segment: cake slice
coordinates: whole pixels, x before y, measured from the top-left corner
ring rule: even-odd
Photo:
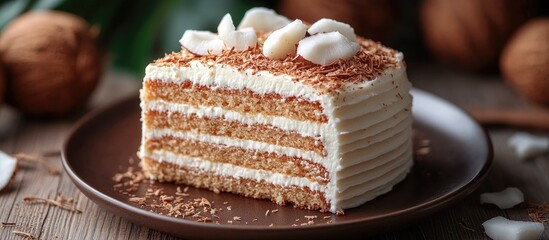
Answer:
[[[358,206],[392,189],[394,185],[403,180],[413,164],[411,131],[412,127],[410,84],[407,78],[402,54],[369,40],[359,38],[333,41],[329,44],[345,44],[344,49],[356,43],[356,53],[349,57],[343,56],[328,64],[314,63],[319,56],[299,55],[301,41],[314,36],[323,40],[322,32],[297,41],[297,48],[278,59],[267,57],[263,47],[271,35],[290,36],[296,28],[290,24],[273,32],[256,32],[257,43],[239,51],[227,47],[215,53],[209,49],[201,54],[193,53],[194,40],[186,42],[180,52],[171,53],[147,66],[141,93],[142,121],[142,144],[139,154],[144,171],[152,179],[190,185],[215,191],[229,192],[260,199],[269,199],[278,204],[291,204],[300,208],[334,212]],[[200,39],[203,48],[216,39],[208,37]],[[274,46],[269,49],[284,49],[292,46]],[[272,11],[263,9],[253,9],[249,11]],[[323,59],[332,56],[322,55]]]

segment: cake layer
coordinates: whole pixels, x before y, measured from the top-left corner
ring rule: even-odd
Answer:
[[[241,71],[234,66],[230,66],[226,64],[218,64],[212,63],[205,64],[198,60],[191,60],[181,65],[178,60],[183,56],[176,53],[159,60],[153,64],[149,64],[145,70],[146,74],[144,78],[145,82],[157,79],[167,83],[180,83],[184,81],[192,81],[193,85],[208,86],[216,86],[222,89],[227,89],[238,90],[247,89],[261,95],[266,94],[275,93],[280,95],[284,98],[294,96],[300,96],[304,99],[313,102],[321,101],[321,98],[313,87],[294,81],[291,77],[282,75],[276,76],[266,71],[260,71],[249,69]],[[187,57],[195,57],[187,52],[181,51]]]
[[[191,157],[175,154],[171,152],[163,150],[156,150],[142,157],[151,159],[161,163],[166,162],[174,164],[178,166],[183,166],[199,170],[201,171],[214,173],[218,175],[235,177],[236,178],[242,178],[260,181],[264,181],[271,184],[277,184],[286,187],[296,186],[301,187],[307,187],[314,191],[325,191],[327,187],[326,185],[313,181],[303,177],[293,177],[278,173],[271,172],[263,170],[251,169],[226,163],[219,163],[211,162],[201,158]]]
[[[152,151],[150,156],[142,157],[150,162],[145,165],[165,165],[163,171],[174,172],[184,169],[193,169],[194,172],[203,172],[210,176],[229,177],[248,182],[262,182],[266,184],[280,188],[308,189],[320,193],[326,191],[326,187],[317,183],[312,182],[305,178],[292,177],[277,173],[261,170],[249,169],[225,163],[215,163],[202,159],[183,156],[162,150]],[[402,180],[409,170],[412,164],[411,155],[401,154],[387,165],[383,165],[363,171],[362,174],[368,176],[364,181],[348,178],[355,183],[346,184],[337,192],[333,203],[340,207],[349,207],[366,199],[371,199],[390,190],[396,183]],[[169,174],[156,172],[150,170],[150,166],[144,166],[145,170],[157,178],[168,181],[176,181]],[[188,184],[198,187],[208,187],[185,181],[177,180],[177,182]],[[247,195],[240,191],[236,191],[218,188],[216,190],[232,192]],[[411,151],[411,143],[407,141],[408,152]],[[268,196],[261,196],[260,198],[273,199]]]
[[[231,52],[219,55],[197,56],[183,49],[179,52],[168,54],[147,67],[145,79],[164,79],[175,82],[190,78],[194,83],[201,85],[216,85],[223,88],[240,89],[250,89],[260,94],[273,92],[286,96],[302,96],[306,99],[314,101],[321,99],[325,93],[334,93],[353,92],[354,88],[369,88],[369,83],[375,84],[392,80],[404,75],[404,67],[403,55],[370,40],[358,39],[361,49],[357,55],[344,63],[338,62],[328,65],[315,65],[294,56],[290,56],[282,60],[273,60],[263,57],[261,47],[239,52]]]
[[[327,159],[314,159],[314,161],[300,157],[283,155],[278,152],[265,152],[259,148],[242,149],[243,143],[236,140],[232,141],[228,138],[220,141],[200,142],[196,139],[206,140],[207,135],[193,135],[189,133],[166,130],[153,130],[157,135],[145,135],[144,150],[142,154],[149,156],[159,149],[167,151],[171,154],[180,155],[190,158],[198,158],[217,163],[228,163],[232,165],[257,170],[263,170],[295,177],[304,177],[310,180],[325,184],[331,179],[328,170],[324,165]],[[377,176],[385,171],[389,172],[394,161],[401,162],[397,159],[402,159],[402,150],[407,148],[408,142],[398,145],[401,141],[406,140],[406,134],[411,131],[409,125],[401,124],[404,128],[391,128],[371,138],[367,147],[351,151],[350,154],[356,151],[364,152],[368,154],[359,154],[360,158],[353,163],[344,165],[335,176],[339,179],[336,183],[340,190],[351,187],[360,183],[356,181],[356,176],[368,174],[373,171],[377,173],[371,176]]]
[[[227,175],[220,175],[213,172],[204,171],[196,168],[177,165],[167,162],[163,162],[159,163],[148,158],[143,158],[142,165],[145,172],[148,176],[154,179],[185,184],[200,188],[206,188],[216,192],[221,191],[235,193],[250,197],[261,199],[269,199],[278,204],[282,205],[290,203],[297,207],[311,210],[330,211],[330,206],[325,197],[323,191],[317,190],[312,190],[307,187],[293,185],[285,186],[270,183],[266,181],[259,179],[242,178],[242,177]]]
[[[326,124],[322,123],[307,121],[300,121],[284,117],[261,114],[242,113],[219,107],[205,106],[194,106],[163,101],[164,100],[149,100],[142,102],[141,107],[144,112],[151,111],[174,113],[183,113],[187,115],[193,114],[198,116],[210,118],[222,118],[225,120],[235,122],[239,122],[246,125],[268,125],[278,129],[301,134],[303,136],[318,138],[319,135],[324,135],[330,130]]]
[[[185,115],[181,112],[168,112],[148,111],[144,113],[143,122],[149,129],[171,129],[177,131],[197,131],[198,133],[218,136],[222,136],[239,139],[244,139],[263,142],[276,145],[297,148],[306,151],[313,151],[325,157],[324,147],[321,140],[307,136],[303,136],[296,132],[283,130],[272,126],[260,124],[244,124],[238,121],[227,121],[221,117],[201,117],[196,114]]]
[[[266,93],[262,95],[247,89],[236,90],[232,89],[225,89],[214,86],[193,85],[192,81],[185,81],[177,83],[164,82],[160,80],[150,80],[144,82],[144,87],[145,91],[144,98],[148,100],[155,99],[161,99],[173,103],[186,104],[194,106],[216,106],[242,113],[263,114],[277,116],[282,116],[293,119],[305,121],[323,122],[327,122],[327,116],[323,114],[323,109],[320,102],[312,102],[293,96],[284,98],[280,95],[275,93]]]
[[[215,144],[230,147],[236,147],[248,150],[258,151],[270,153],[275,153],[282,155],[310,160],[317,163],[321,162],[325,158],[313,151],[305,151],[300,149],[274,145],[257,141],[237,139],[221,136],[217,136],[197,133],[197,131],[187,131],[189,132],[176,131],[169,129],[145,129],[143,136],[143,143],[151,139],[156,139],[164,137],[174,137],[180,139],[186,139],[195,141]],[[142,148],[140,152],[141,155],[146,155],[150,153],[146,149]]]
[[[327,160],[327,156],[321,155],[313,151],[307,151],[297,148],[280,146],[258,141],[236,139],[224,136],[217,136],[199,133],[198,131],[177,131],[170,129],[147,129],[143,136],[145,143],[151,139],[157,139],[167,137],[171,137],[214,144],[229,147],[234,147],[241,148],[246,150],[273,153],[309,160],[315,163],[319,163],[326,167],[329,171],[335,171]],[[388,152],[399,146],[406,141],[411,133],[410,126],[397,132],[388,129],[388,134],[378,134],[369,138],[368,141],[362,142],[359,147],[351,151],[344,153],[341,162],[338,164],[341,170],[372,159]],[[146,154],[148,149],[142,149],[142,154]]]
[[[404,70],[400,68],[388,70],[385,74],[371,81],[348,86],[348,91],[335,94],[319,95],[312,89],[301,85],[287,76],[273,76],[269,78],[269,74],[264,72],[253,75],[247,72],[238,72],[234,69],[225,65],[204,66],[200,63],[192,63],[193,67],[199,66],[200,70],[177,66],[160,66],[148,65],[144,83],[147,94],[143,100],[151,100],[158,96],[167,101],[178,103],[177,98],[185,98],[184,102],[189,102],[189,92],[195,91],[202,96],[191,96],[201,100],[209,92],[218,100],[206,101],[192,101],[199,104],[188,104],[195,106],[201,105],[218,106],[240,112],[260,113],[304,120],[327,122],[327,114],[332,114],[331,110],[326,112],[326,107],[333,108],[333,117],[342,120],[353,118],[372,111],[371,108],[389,105],[404,98],[408,93],[410,86]],[[240,99],[236,99],[226,102],[225,98],[233,93],[243,97]],[[183,90],[175,95],[176,90]],[[152,90],[160,92],[147,93]],[[182,80],[176,77],[187,77]],[[163,94],[163,89],[167,89]],[[239,94],[241,90],[243,94]]]
[[[329,180],[329,173],[321,164],[315,163],[309,160],[296,157],[291,157],[274,153],[261,152],[223,145],[201,142],[185,139],[181,139],[171,136],[166,136],[156,139],[150,139],[145,142],[145,147],[148,152],[153,152],[161,149],[177,155],[182,155],[193,158],[200,158],[215,163],[226,163],[251,169],[260,170],[283,174],[294,177],[303,177],[322,184],[326,184]]]

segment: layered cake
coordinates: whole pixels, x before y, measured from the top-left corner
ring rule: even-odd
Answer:
[[[142,143],[139,153],[142,167],[149,178],[209,189],[218,192],[229,192],[260,199],[268,199],[278,204],[290,204],[300,208],[334,212],[358,206],[390,190],[407,175],[413,163],[411,131],[412,126],[410,84],[407,78],[402,54],[372,41],[355,36],[352,26],[325,18],[309,26],[298,20],[292,21],[268,9],[254,8],[247,12],[237,29],[229,15],[224,16],[218,28],[218,33],[187,30],[180,41],[183,47],[181,51],[169,54],[147,66],[141,93],[142,123]]]

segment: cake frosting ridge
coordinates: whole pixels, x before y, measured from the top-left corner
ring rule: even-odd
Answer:
[[[325,65],[316,64],[294,53],[280,59],[271,59],[263,54],[262,44],[271,32],[257,32],[258,40],[256,45],[245,50],[224,49],[218,54],[198,55],[183,47],[181,51],[168,54],[147,66],[141,96],[143,131],[142,144],[139,152],[144,170],[150,178],[162,181],[172,181],[217,191],[227,191],[251,197],[269,199],[278,204],[290,203],[297,207],[334,212],[357,206],[391,190],[395,184],[403,180],[413,164],[412,147],[411,85],[407,79],[403,55],[378,43],[358,37],[356,41],[360,47],[355,55],[348,59],[340,59]]]

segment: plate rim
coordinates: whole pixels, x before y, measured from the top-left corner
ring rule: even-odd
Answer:
[[[120,211],[105,204],[112,204],[122,210],[133,214],[142,215],[147,218],[153,218],[162,221],[167,221],[171,223],[189,225],[189,227],[200,228],[207,230],[218,230],[255,231],[259,230],[272,232],[277,231],[285,231],[289,230],[294,231],[321,230],[333,228],[347,227],[366,223],[377,224],[392,220],[397,217],[400,219],[406,219],[407,222],[413,219],[419,219],[438,211],[443,210],[439,208],[451,206],[459,200],[467,196],[479,187],[483,180],[487,175],[493,164],[493,148],[492,141],[486,129],[475,120],[471,115],[454,104],[429,92],[415,88],[411,88],[412,95],[418,94],[423,95],[447,106],[452,107],[467,117],[480,130],[487,147],[488,147],[483,166],[478,171],[475,177],[459,188],[436,198],[401,210],[380,215],[367,219],[359,219],[347,220],[344,222],[334,222],[330,224],[322,224],[302,226],[297,227],[286,225],[276,225],[271,227],[256,225],[251,225],[207,224],[179,218],[154,213],[131,205],[125,202],[120,201],[96,189],[78,176],[67,159],[68,145],[81,128],[91,122],[96,118],[130,101],[134,101],[140,94],[134,94],[110,103],[103,106],[86,114],[75,123],[70,129],[63,142],[61,154],[62,158],[62,164],[65,170],[78,189],[92,201],[102,208],[110,210],[114,214],[131,222],[136,222],[116,213]],[[99,199],[102,203],[97,203]]]

